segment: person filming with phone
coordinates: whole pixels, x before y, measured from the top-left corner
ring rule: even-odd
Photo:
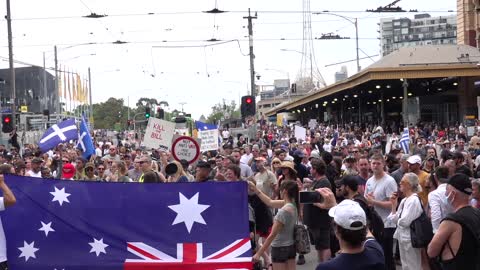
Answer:
[[[322,202],[315,204],[319,207],[326,210],[333,219],[333,228],[336,238],[339,240],[340,250],[339,254],[334,258],[325,262],[321,262],[315,270],[382,270],[386,269],[383,249],[373,236],[367,226],[367,218],[365,213],[361,206],[356,202],[349,199],[344,199],[341,203],[337,205],[333,192],[328,188],[320,188],[316,190],[320,195]]]

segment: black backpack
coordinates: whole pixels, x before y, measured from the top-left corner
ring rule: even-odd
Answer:
[[[374,208],[373,206],[368,205],[365,198],[360,195],[355,197],[352,199],[360,204],[360,205],[364,210],[366,214],[367,220],[368,225],[370,230],[377,241],[383,241],[384,231],[384,225],[383,220]]]

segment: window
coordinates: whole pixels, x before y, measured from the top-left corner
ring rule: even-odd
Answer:
[[[408,34],[409,33],[409,29],[407,28],[402,28],[401,31],[402,34]]]

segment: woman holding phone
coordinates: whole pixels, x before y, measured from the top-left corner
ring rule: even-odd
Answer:
[[[273,270],[292,270],[296,269],[296,265],[295,261],[296,255],[296,251],[294,243],[294,226],[298,218],[298,208],[299,204],[298,199],[299,190],[296,181],[284,180],[281,184],[279,190],[280,200],[273,200],[268,196],[259,190],[254,183],[249,182],[249,190],[255,193],[268,207],[280,209],[275,217],[271,233],[263,244],[261,248],[257,251],[253,257],[253,261],[258,261],[263,254],[271,245],[271,257]]]

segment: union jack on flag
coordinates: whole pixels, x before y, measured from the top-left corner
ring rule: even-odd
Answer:
[[[15,176],[6,176],[6,181],[17,198],[17,203],[3,212],[2,220],[7,242],[7,256],[10,269],[56,270],[111,270],[115,269],[136,270],[175,270],[196,269],[200,270],[227,269],[251,269],[251,246],[249,237],[248,214],[248,198],[246,182],[229,183],[186,183],[162,184],[116,183],[52,180]]]

